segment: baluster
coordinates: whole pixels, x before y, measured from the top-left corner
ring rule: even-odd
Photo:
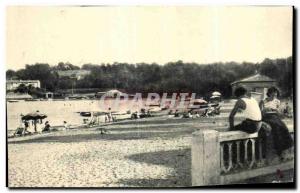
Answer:
[[[231,168],[236,169],[239,167],[237,155],[238,153],[238,145],[239,141],[233,141],[233,147],[236,146],[235,151],[235,155],[234,153],[233,155],[234,151],[232,151],[232,161],[233,167]],[[234,159],[235,157],[235,162],[233,161]]]
[[[251,154],[252,152],[251,161],[249,167],[250,168],[252,168],[254,165],[256,160],[255,157],[255,142],[257,142],[253,139],[249,139],[251,140],[252,150]]]
[[[229,142],[228,145],[228,157],[229,155],[228,161],[228,165],[227,172],[229,172],[232,168],[233,165],[232,160],[232,142]]]
[[[228,147],[228,155],[227,153],[228,157],[228,160],[223,160],[223,169],[224,173],[228,173],[232,168],[232,142],[228,142],[222,146],[223,151],[222,153],[224,156],[224,148],[226,144]],[[224,163],[227,162],[228,164],[227,168]]]
[[[262,143],[262,139],[258,139],[258,149],[259,153],[258,162],[258,166],[263,166],[264,162],[263,157],[263,152]]]
[[[247,147],[249,140],[250,139],[246,139],[244,142],[244,165],[245,167],[248,163],[248,148]]]
[[[242,162],[241,164],[240,155],[240,151],[241,141],[236,141],[237,149],[237,166],[241,167],[242,169],[243,166]]]
[[[220,164],[221,170],[221,172],[225,172],[224,159],[224,143],[221,143],[220,156],[221,160],[220,158],[221,163],[220,161],[221,166]]]

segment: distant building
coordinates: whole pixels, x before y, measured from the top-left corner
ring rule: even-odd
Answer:
[[[32,85],[31,86],[36,88],[40,88],[40,81],[38,80],[7,80],[6,83],[6,90],[14,90],[20,86],[22,84],[24,84],[26,86]]]
[[[78,80],[82,79],[83,78],[91,73],[91,71],[87,70],[69,70],[61,71],[63,70],[58,70],[57,72],[59,77],[63,77],[74,78]]]
[[[44,98],[49,99],[53,99],[54,95],[54,93],[52,92],[47,92],[43,94],[44,96]]]
[[[268,88],[273,87],[271,86],[276,86],[276,82],[275,80],[268,77],[269,76],[262,75],[258,73],[252,76],[245,78],[241,80],[236,81],[232,83],[231,84],[232,89],[232,93],[234,93],[235,89],[240,86],[242,86],[246,88],[251,94],[252,92],[254,97],[255,95],[255,98],[259,98],[260,97],[256,95],[261,95],[262,100],[263,99],[267,96],[266,95]]]
[[[6,94],[6,99],[9,100],[19,100],[30,99],[34,98],[32,96],[26,93],[26,94],[17,93],[9,92]]]

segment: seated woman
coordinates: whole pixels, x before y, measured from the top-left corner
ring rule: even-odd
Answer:
[[[42,131],[43,132],[50,132],[50,125],[48,121],[45,122],[45,126]]]
[[[284,123],[280,118],[279,116],[279,112],[280,100],[276,98],[279,94],[278,88],[272,87],[268,89],[267,94],[267,98],[260,103],[260,107],[262,111],[262,120],[270,125],[272,130],[271,129],[271,133],[273,140],[273,145],[275,149],[277,154],[282,158],[280,159],[285,159],[288,153],[288,151],[293,145],[293,140],[286,125]]]
[[[174,114],[174,117],[179,117],[179,115],[180,117],[179,112],[177,108]]]

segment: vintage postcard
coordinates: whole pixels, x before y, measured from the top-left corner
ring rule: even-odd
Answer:
[[[290,6],[83,6],[6,6],[6,114],[7,144],[7,187],[12,188],[68,188],[107,188],[111,187],[156,188],[196,187],[237,184],[241,186],[251,184],[276,183],[276,187],[295,184],[294,173],[294,112],[295,60],[293,54],[293,26],[294,8]]]

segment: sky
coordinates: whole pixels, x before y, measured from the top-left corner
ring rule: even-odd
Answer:
[[[201,64],[217,62],[227,62],[231,61],[240,62],[246,61],[251,62],[261,62],[265,58],[279,58],[292,56],[292,7],[269,6],[271,7],[255,6],[233,7],[169,6],[135,6],[129,7],[108,6],[90,7],[54,6],[50,7],[42,6],[7,6],[6,11],[6,68],[15,70],[24,68],[26,64],[45,63],[56,65],[60,62],[68,62],[80,66],[87,63],[95,64],[120,62],[135,63],[145,62],[163,64],[180,60],[187,62],[195,62]]]

